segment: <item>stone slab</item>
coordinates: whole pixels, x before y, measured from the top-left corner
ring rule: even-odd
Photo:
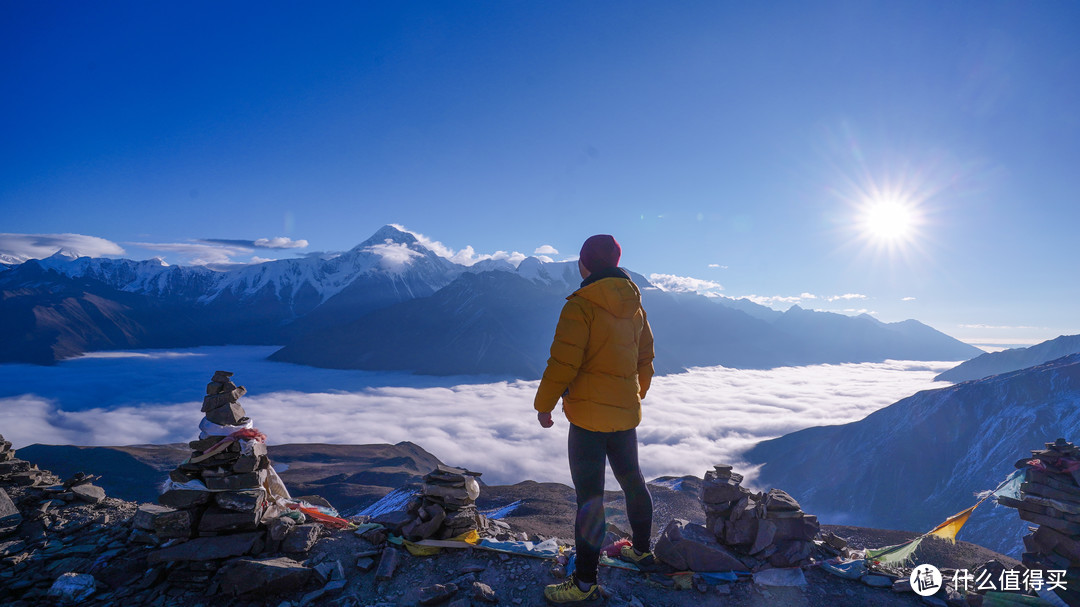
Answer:
[[[20,512],[4,489],[0,488],[0,526],[10,526],[19,524],[22,519]]]
[[[214,494],[214,498],[217,505],[223,509],[240,512],[262,512],[266,502],[266,491],[260,487],[259,489],[240,492],[219,492]]]
[[[198,538],[151,552],[147,557],[148,563],[153,564],[166,562],[189,561],[202,561],[242,556],[250,551],[261,534],[253,532],[246,533]]]
[[[210,492],[206,491],[196,490],[176,489],[167,491],[158,497],[158,502],[162,505],[180,509],[191,508],[208,503],[212,499]]]
[[[240,491],[256,489],[262,487],[265,482],[267,475],[266,470],[259,470],[254,472],[237,474],[230,474],[226,476],[209,475],[204,473],[203,480],[209,490],[214,491]]]
[[[724,504],[740,500],[749,491],[737,485],[721,481],[703,483],[701,495],[701,501],[706,504]]]
[[[207,533],[229,531],[247,531],[256,529],[260,521],[261,512],[239,512],[212,507],[204,512],[200,518],[198,528],[200,534]]]
[[[153,522],[155,534],[161,539],[184,538],[188,538],[192,535],[194,519],[191,510],[172,510],[174,511],[160,514],[154,518]]]
[[[90,484],[83,484],[72,487],[71,491],[81,500],[88,503],[95,504],[101,503],[106,497],[105,491],[100,487]]]
[[[233,426],[240,425],[242,420],[247,417],[243,407],[239,402],[231,402],[206,411],[205,416],[210,422],[223,426]],[[215,397],[206,397],[210,399]]]
[[[241,595],[274,596],[294,594],[301,590],[314,579],[314,571],[301,563],[286,557],[256,559],[237,559],[229,563],[221,575],[221,591],[228,595],[237,596]],[[276,600],[267,604],[276,604]]]

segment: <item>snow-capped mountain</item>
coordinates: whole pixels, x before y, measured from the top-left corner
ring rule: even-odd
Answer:
[[[1061,336],[1027,348],[1016,348],[993,353],[986,353],[963,363],[938,375],[935,379],[944,381],[959,382],[977,379],[1033,366],[1075,353],[1080,352],[1080,334],[1071,336]]]
[[[528,257],[516,267],[503,260],[486,260],[468,267],[437,255],[410,233],[389,224],[349,251],[327,258],[316,256],[233,267],[169,266],[159,259],[142,261],[80,257],[62,251],[47,259],[28,261],[0,273],[0,312],[11,311],[0,338],[0,359],[46,363],[90,349],[235,344],[286,344],[278,358],[306,364],[355,368],[404,369],[432,373],[495,373],[534,377],[544,364],[555,319],[566,295],[577,289],[580,279],[576,262],[548,262]],[[633,272],[658,339],[658,371],[677,371],[687,366],[718,365],[758,368],[798,364],[875,361],[891,358],[955,361],[980,352],[916,322],[885,324],[868,317],[854,318],[793,308],[784,314],[749,302],[662,291]],[[87,312],[91,301],[109,302],[109,312]],[[118,332],[115,326],[123,317],[126,329]]]
[[[1080,432],[1080,354],[1074,354],[1042,365],[913,395],[853,423],[806,429],[758,444],[745,455],[750,464],[762,464],[757,482],[759,486],[781,486],[800,502],[804,510],[836,523],[894,529],[929,530],[948,517],[975,504],[974,493],[993,489],[1014,470],[1014,462],[1060,437],[1075,441]],[[1018,557],[1026,526],[1011,509],[985,503],[974,512],[959,538]]]
[[[436,255],[419,243],[413,235],[391,226],[384,226],[368,239],[347,252],[329,259],[317,257],[279,260],[239,266],[234,269],[215,270],[204,266],[170,266],[159,259],[140,261],[133,260],[81,257],[62,251],[37,262],[44,268],[71,278],[85,278],[99,281],[117,290],[156,297],[189,300],[206,306],[222,298],[232,304],[237,302],[275,300],[298,307],[298,314],[302,314],[334,297],[364,277],[385,277],[405,291],[404,298],[427,295],[442,287],[466,269]]]

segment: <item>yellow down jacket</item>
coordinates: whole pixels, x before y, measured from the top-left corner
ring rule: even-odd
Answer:
[[[653,336],[641,303],[641,295],[636,285],[627,278],[610,277],[600,279],[581,288],[568,297],[559,318],[547,365],[534,400],[534,408],[540,412],[551,412],[564,392],[568,391],[563,400],[566,417],[573,424],[587,430],[609,432],[634,429],[641,421],[641,401],[649,388],[653,372]]]

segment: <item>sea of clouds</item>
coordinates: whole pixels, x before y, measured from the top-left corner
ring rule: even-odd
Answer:
[[[447,463],[481,471],[489,484],[515,483],[525,479],[569,483],[566,447],[567,422],[557,411],[555,428],[541,429],[531,403],[538,382],[486,377],[435,377],[406,374],[316,369],[264,360],[275,348],[230,346],[98,354],[62,362],[56,366],[0,365],[0,432],[18,448],[30,444],[117,445],[184,442],[197,437],[203,387],[217,368],[236,372],[235,381],[249,389],[241,404],[272,444],[297,443],[371,444],[412,441]],[[643,405],[644,420],[638,429],[641,464],[646,477],[701,475],[715,463],[738,463],[743,452],[758,441],[812,426],[850,423],[918,391],[948,386],[931,378],[956,363],[891,361],[880,363],[822,365],[761,370],[736,370],[720,367],[696,368],[684,373],[656,378]]]

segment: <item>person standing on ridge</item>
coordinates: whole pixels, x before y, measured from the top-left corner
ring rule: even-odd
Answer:
[[[569,465],[578,503],[575,523],[576,571],[566,582],[547,586],[543,592],[550,603],[562,604],[602,600],[597,578],[600,551],[606,528],[603,500],[606,461],[610,466],[625,495],[633,545],[623,547],[620,556],[647,571],[656,564],[649,550],[653,510],[652,501],[639,466],[636,428],[641,420],[641,402],[648,390],[653,373],[653,336],[641,303],[640,291],[625,271],[617,267],[622,249],[611,235],[594,235],[583,243],[578,264],[583,281],[580,288],[568,297],[559,318],[549,360],[533,402],[541,427],[553,427],[551,413],[562,396],[564,412],[570,424],[568,440]]]

